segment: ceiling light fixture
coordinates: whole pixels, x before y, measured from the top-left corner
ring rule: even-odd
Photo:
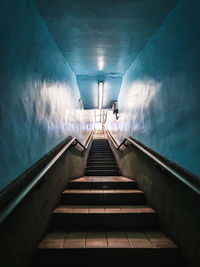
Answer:
[[[101,71],[103,70],[104,66],[104,61],[103,57],[100,57],[98,60],[98,70]]]
[[[103,82],[99,82],[98,85],[98,98],[99,102],[98,100],[99,105],[99,109],[102,109],[103,99]]]

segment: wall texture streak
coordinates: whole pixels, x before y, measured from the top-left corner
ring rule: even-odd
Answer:
[[[183,167],[197,175],[200,176],[200,144],[199,140],[200,128],[200,94],[199,90],[200,86],[200,70],[199,66],[200,58],[200,19],[200,2],[196,0],[189,1],[185,0],[180,0],[163,24],[158,30],[125,74],[123,78],[122,85],[119,97],[119,106],[120,118],[116,121],[112,114],[108,117],[107,126],[120,142],[125,137],[130,135],[142,142],[162,155],[174,161]]]
[[[1,175],[0,180],[0,190],[6,186],[69,135],[78,137],[80,141],[84,141],[89,131],[93,128],[92,115],[90,111],[79,110],[79,101],[80,95],[75,76],[59,49],[31,0],[14,1],[10,0],[2,2],[0,13],[0,36],[1,34],[0,51],[1,56],[0,65],[0,134],[0,171]]]

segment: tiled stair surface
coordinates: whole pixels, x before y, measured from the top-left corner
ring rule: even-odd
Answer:
[[[145,267],[174,267],[183,266],[180,258],[179,251],[175,243],[171,240],[161,231],[156,211],[146,204],[144,192],[137,189],[136,181],[119,175],[120,171],[110,148],[107,140],[93,140],[92,147],[87,161],[86,176],[73,180],[68,183],[68,188],[62,193],[61,202],[57,208],[53,211],[51,220],[50,231],[44,238],[39,245],[36,254],[34,265],[36,267],[57,266],[55,267],[68,266],[122,266]]]
[[[148,266],[165,267],[181,266],[180,261],[179,252],[176,244],[161,232],[157,218],[157,213],[143,202],[141,205],[112,205],[108,203],[103,205],[77,205],[74,197],[75,203],[70,205],[62,203],[54,210],[52,215],[51,230],[39,245],[36,256],[35,266],[39,267],[46,266],[113,266],[127,266],[146,267]],[[64,191],[63,194],[84,195],[90,196],[96,190],[95,196],[112,193],[114,197],[120,198],[119,194],[129,192],[134,193],[136,185],[135,181],[121,176],[113,177],[95,177],[83,177],[70,182],[68,187],[73,187]],[[120,184],[127,184],[125,189],[119,189]],[[78,189],[83,188],[89,184],[88,189]]]

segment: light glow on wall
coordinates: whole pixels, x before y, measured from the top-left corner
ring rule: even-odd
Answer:
[[[98,70],[101,71],[103,70],[104,66],[104,61],[103,57],[99,57],[98,62]]]
[[[98,105],[99,109],[102,109],[103,99],[103,82],[99,82],[98,87]]]
[[[127,109],[132,109],[136,110],[138,108],[142,108],[140,107],[146,108],[148,107],[152,100],[155,96],[155,94],[157,94],[161,87],[161,83],[158,82],[147,78],[142,81],[138,81],[134,82],[133,83],[127,96],[127,100],[125,105],[129,108]]]

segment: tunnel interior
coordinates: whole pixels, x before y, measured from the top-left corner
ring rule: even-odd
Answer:
[[[38,184],[0,226],[0,234],[3,247],[0,251],[0,265],[7,267],[17,266],[28,267],[32,261],[35,249],[49,227],[52,212],[60,201],[62,192],[74,179],[85,175],[102,173],[101,166],[95,170],[93,165],[85,172],[92,142],[97,157],[106,151],[108,159],[111,163],[107,171],[108,175],[114,169],[114,176],[123,174],[132,184],[136,182],[142,196],[142,200],[157,211],[162,228],[177,242],[187,266],[199,267],[199,212],[199,199],[196,194],[174,179],[126,141],[122,145],[122,151],[115,147],[115,143],[120,144],[126,137],[135,142],[177,169],[196,185],[200,186],[200,144],[199,140],[200,126],[200,67],[200,0],[194,0],[100,0],[20,0],[8,0],[1,3],[0,16],[0,131],[1,135],[0,144],[0,216],[3,209],[31,179],[65,147],[69,141],[73,145],[44,176],[44,181]],[[97,135],[91,143],[91,137],[94,130]],[[107,149],[102,152],[102,142]],[[87,149],[81,144],[89,144]],[[96,159],[95,164],[101,164]],[[107,140],[101,141],[106,136]]]
[[[106,126],[114,135],[119,142],[126,136],[133,136],[154,150],[196,175],[200,176],[200,148],[198,139],[200,126],[199,117],[199,48],[200,44],[199,31],[199,1],[195,0],[190,3],[186,0],[174,1],[136,1],[129,0],[123,1],[66,1],[62,0],[54,1],[48,0],[22,1],[20,5],[15,1],[10,0],[2,3],[0,23],[1,27],[1,88],[1,175],[0,185],[1,191],[17,177],[68,136],[77,136],[82,142],[90,130],[94,128],[94,117],[93,110],[98,108],[98,82],[103,82],[102,108],[108,111]],[[110,107],[110,101],[118,101],[119,117],[118,121],[112,114]]]

